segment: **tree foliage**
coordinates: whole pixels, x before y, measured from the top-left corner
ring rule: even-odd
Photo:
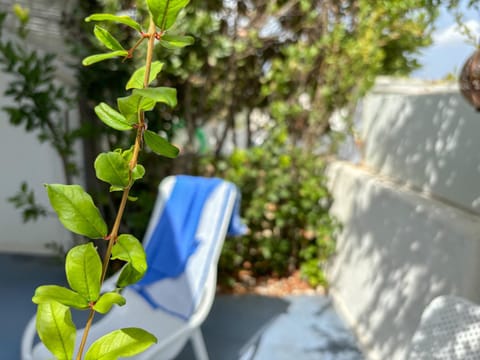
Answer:
[[[193,1],[180,26],[183,32],[199,34],[189,53],[179,48],[161,56],[171,83],[178,85],[179,101],[186,106],[173,114],[159,113],[166,131],[172,136],[175,128],[185,126],[188,135],[187,150],[193,150],[197,130],[212,121],[219,124],[213,148],[219,154],[225,144],[226,135],[230,132],[234,143],[238,143],[235,128],[242,127],[248,131],[248,144],[252,144],[251,110],[257,108],[267,112],[276,121],[286,121],[292,134],[299,140],[313,140],[328,130],[327,119],[335,109],[347,106],[364,94],[372,85],[376,76],[380,74],[405,75],[419,66],[414,56],[419,49],[431,43],[432,24],[437,15],[440,0],[380,1],[354,0],[343,1],[275,0],[227,1],[211,0],[207,1]],[[97,82],[81,70],[82,92],[90,97],[109,90],[97,87]],[[125,1],[108,1],[108,11],[128,9],[129,3]],[[101,7],[100,3],[90,2],[85,8]],[[81,39],[92,46],[91,38]],[[105,69],[107,77],[111,69]]]
[[[372,86],[376,76],[380,74],[404,75],[420,66],[413,56],[419,49],[431,43],[432,22],[436,18],[439,1],[378,1],[356,0],[341,1],[281,0],[270,1],[254,0],[250,1],[220,1],[192,2],[183,30],[204,34],[188,54],[178,51],[167,63],[167,72],[171,74],[172,81],[179,84],[180,101],[186,105],[177,116],[185,122],[190,145],[195,141],[195,130],[212,121],[219,123],[213,150],[219,154],[224,146],[226,137],[229,132],[234,144],[239,144],[237,129],[246,129],[248,146],[253,143],[252,109],[262,109],[276,122],[286,122],[294,140],[313,145],[322,134],[329,131],[328,120],[334,110],[351,105]]]
[[[199,154],[209,149],[218,157],[229,145],[249,147],[260,143],[259,130],[263,130],[259,114],[271,123],[281,123],[287,126],[290,139],[294,144],[303,144],[312,149],[318,146],[323,135],[331,133],[328,120],[336,109],[345,108],[352,114],[356,102],[373,84],[376,76],[382,74],[405,75],[419,66],[414,56],[419,49],[431,43],[432,24],[438,13],[438,6],[446,1],[437,0],[381,1],[357,0],[328,1],[312,0],[255,0],[241,1],[192,1],[173,30],[187,35],[195,34],[194,41],[190,36],[170,39],[163,45],[184,43],[190,44],[188,52],[180,47],[156,55],[164,63],[162,71],[167,85],[176,85],[180,106],[172,112],[165,104],[147,115],[151,124],[165,133],[169,140],[184,138],[179,160],[173,163],[167,159],[153,171],[151,183],[140,182],[136,195],[140,198],[126,224],[139,236],[143,233],[156,189],[156,185],[166,173],[195,173]],[[83,135],[87,138],[85,153],[86,164],[90,163],[96,153],[128,142],[128,134],[110,131],[92,131],[97,121],[92,107],[101,99],[110,106],[115,104],[120,84],[130,77],[136,58],[131,62],[101,61],[97,69],[81,68],[77,69]],[[80,30],[92,24],[80,21],[86,14],[105,11],[122,15],[131,14],[133,6],[129,0],[79,2],[76,13],[65,19],[70,38],[76,38],[72,52],[82,57],[99,49],[99,39]],[[116,36],[122,44],[133,43],[135,30],[123,25],[120,32],[108,24],[104,29]],[[93,181],[94,173],[88,166],[87,187],[99,195],[103,189]],[[108,218],[113,211],[111,198],[104,198],[102,210]],[[137,20],[141,23],[146,16],[145,4],[138,2]],[[148,165],[151,154],[144,154],[141,160]]]

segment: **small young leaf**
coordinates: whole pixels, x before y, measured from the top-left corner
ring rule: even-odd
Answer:
[[[144,87],[144,81],[146,66],[142,66],[142,67],[138,69],[134,72],[129,80],[126,85],[127,90],[135,88],[140,89]],[[149,78],[149,84],[155,79],[161,71],[163,67],[164,63],[159,61],[155,61],[151,63],[151,68]]]
[[[111,186],[110,185],[109,191],[111,192],[115,192],[124,191],[124,188],[123,187]]]
[[[112,259],[117,259],[125,261],[131,264],[134,268],[140,272],[144,272],[147,268],[145,251],[142,245],[139,240],[132,235],[128,234],[121,234],[117,239],[117,241],[112,249]]]
[[[81,186],[77,185],[45,184],[50,202],[53,208],[57,214],[61,223],[69,230],[75,233],[88,237],[92,239],[103,238],[107,235],[107,226],[98,209],[94,204],[92,199],[89,194],[85,192]]]
[[[137,94],[149,99],[156,101],[154,102],[159,102],[164,103],[173,108],[177,105],[177,93],[175,88],[165,87],[157,87],[153,88],[135,89],[132,94]]]
[[[101,27],[97,25],[95,25],[94,30],[94,34],[98,40],[110,50],[114,51],[121,50],[125,50],[115,37],[112,36],[106,29]]]
[[[124,159],[122,155],[117,152],[110,152],[106,153],[102,153],[98,155],[94,163],[94,166],[96,173],[97,178],[108,183],[114,187],[126,188],[129,184],[129,166],[128,162]]]
[[[175,22],[179,12],[189,3],[189,0],[147,0],[147,4],[150,11],[153,17],[155,24],[163,31],[169,29]]]
[[[109,293],[102,294],[98,300],[95,304],[93,308],[96,311],[102,314],[108,313],[114,304],[121,306],[125,305],[126,301],[124,297],[118,293],[114,292],[107,292]]]
[[[129,130],[132,129],[132,125],[128,122],[124,115],[118,112],[107,104],[102,102],[94,108],[95,112],[102,122],[114,129],[121,131]]]
[[[28,8],[25,8],[23,7],[19,4],[14,4],[12,9],[15,15],[22,24],[26,25],[28,22],[30,18],[30,12]]]
[[[125,150],[121,149],[117,149],[113,151],[120,153],[124,159],[128,162],[129,162],[132,160],[134,151],[134,146],[129,147],[131,148]]]
[[[161,155],[170,158],[176,158],[179,152],[179,149],[160,136],[153,132],[147,129],[144,134],[144,138],[145,142],[150,148],[154,152],[159,155]]]
[[[89,301],[97,301],[99,297],[101,284],[102,262],[92,242],[87,244],[79,245],[74,247],[67,253],[65,267],[67,280],[71,288],[87,299]]]
[[[147,268],[146,257],[143,246],[141,244],[134,236],[127,234],[121,234],[112,249],[112,259],[118,259],[128,262],[123,268],[117,283],[118,288],[123,288],[140,280],[143,276]]]
[[[36,304],[40,304],[54,301],[67,306],[73,307],[77,309],[87,309],[89,304],[88,300],[76,292],[64,287],[55,285],[47,285],[43,286],[39,286],[35,291],[32,301]]]
[[[145,174],[145,169],[142,165],[138,164],[137,164],[133,170],[132,172],[132,176],[133,180],[137,180],[143,178],[143,177]]]
[[[144,272],[142,273],[138,272],[130,263],[128,263],[123,266],[119,277],[117,281],[116,286],[119,288],[124,288],[139,281],[144,276]]]
[[[128,16],[119,16],[111,14],[101,13],[96,13],[98,14],[93,14],[86,18],[85,20],[86,22],[95,21],[110,21],[124,24],[140,32],[142,31],[142,29],[140,25],[131,18]]]
[[[194,38],[191,36],[179,36],[166,34],[164,35],[163,35],[160,41],[160,45],[168,49],[173,50],[191,45],[194,43]]]
[[[70,310],[68,307],[56,302],[50,302],[46,303],[38,304],[36,319],[36,329],[41,340],[50,352],[54,355],[56,359],[63,360],[71,360],[73,357],[76,333],[76,329],[72,319]]]
[[[111,52],[107,53],[99,54],[92,55],[87,57],[82,60],[82,64],[85,66],[88,66],[98,62],[116,57],[124,57],[128,55],[128,51],[124,50],[118,50]]]
[[[108,334],[103,336],[94,342],[85,354],[85,360],[115,360],[121,357],[127,357],[136,355],[144,351],[158,341],[152,334],[142,329],[136,328],[123,328],[125,329],[116,330]]]

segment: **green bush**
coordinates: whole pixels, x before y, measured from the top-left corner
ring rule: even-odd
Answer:
[[[246,236],[228,239],[225,243],[219,265],[220,279],[233,281],[241,269],[251,271],[253,276],[286,276],[298,269],[311,285],[328,285],[322,268],[335,250],[335,233],[339,226],[337,221],[328,213],[332,200],[326,186],[324,159],[289,144],[286,131],[279,130],[260,147],[235,150],[228,158],[216,160],[209,159],[203,167],[204,172],[230,180],[238,186],[242,194],[241,213],[250,231]]]

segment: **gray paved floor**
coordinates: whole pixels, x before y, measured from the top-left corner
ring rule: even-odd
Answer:
[[[328,298],[316,296],[297,296],[282,298],[272,298],[252,295],[244,296],[231,296],[217,295],[213,308],[202,329],[211,360],[363,360],[362,356],[355,344],[355,340],[335,312]],[[41,284],[65,284],[62,266],[59,261],[49,258],[39,258],[9,255],[0,255],[0,283],[2,287],[0,294],[0,318],[2,322],[0,329],[0,360],[19,360],[20,339],[24,326],[34,312],[35,307],[30,300],[35,287]],[[193,359],[192,351],[188,345],[176,360],[188,360]]]

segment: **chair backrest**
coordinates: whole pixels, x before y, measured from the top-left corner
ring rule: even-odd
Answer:
[[[236,187],[231,183],[217,179],[194,178],[190,177],[189,181],[195,186],[195,180],[202,182],[214,181],[214,187],[205,200],[195,230],[196,247],[194,253],[189,257],[183,272],[179,276],[165,278],[149,284],[133,287],[153,305],[173,315],[186,320],[193,314],[203,295],[206,280],[212,266],[216,267],[226,233],[233,216],[238,216],[234,211],[235,204],[238,194]],[[147,252],[151,241],[159,241],[152,236],[155,232],[155,228],[162,216],[165,216],[165,210],[179,177],[168,177],[160,184],[158,197],[145,236],[144,242]]]
[[[425,360],[429,359],[448,360],[480,360],[480,306],[464,299],[453,296],[441,296],[434,299],[425,309],[422,315],[420,323],[412,339],[408,360]]]

